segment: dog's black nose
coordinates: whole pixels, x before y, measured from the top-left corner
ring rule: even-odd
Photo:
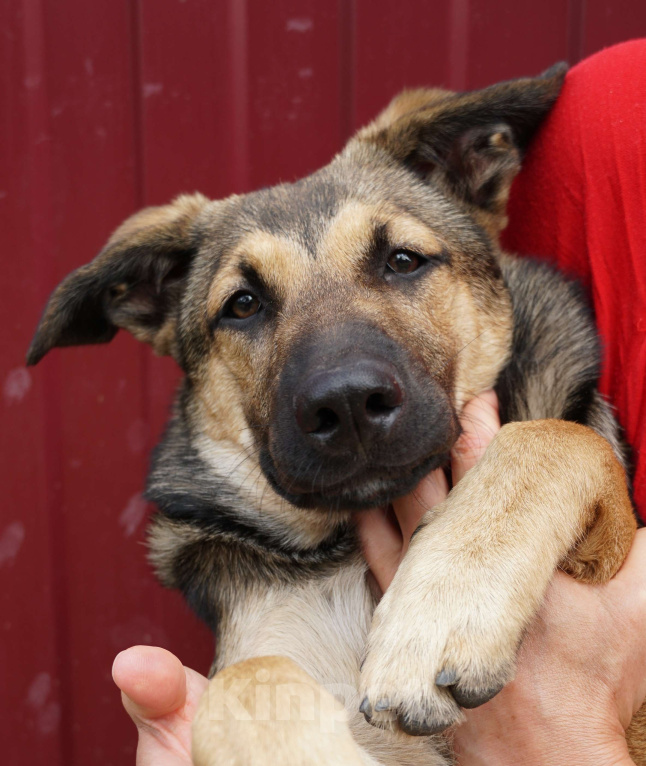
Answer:
[[[342,366],[313,373],[303,382],[295,399],[296,415],[299,426],[310,442],[326,450],[353,451],[361,444],[366,447],[373,441],[387,436],[399,415],[403,399],[402,387],[394,367],[386,361],[378,359],[355,358],[344,362]]]

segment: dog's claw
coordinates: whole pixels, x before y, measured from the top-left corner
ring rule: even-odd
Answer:
[[[470,691],[462,689],[458,686],[453,686],[450,690],[455,700],[460,707],[468,709],[477,707],[487,702],[500,692],[505,685],[504,683],[482,690]]]
[[[388,699],[382,697],[374,706],[374,712],[382,712],[391,708],[391,704]]]
[[[367,695],[362,701],[358,710],[363,714],[368,722],[372,716],[373,710]]]
[[[452,670],[448,670],[445,668],[438,673],[435,680],[435,684],[440,687],[444,687],[451,686],[456,683],[457,679],[457,675],[456,671]]]
[[[404,715],[398,716],[398,724],[402,731],[412,736],[428,736],[439,733],[449,727],[454,722],[433,723],[423,720],[414,720]]]

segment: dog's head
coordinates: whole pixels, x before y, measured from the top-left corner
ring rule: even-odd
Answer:
[[[328,166],[301,181],[213,202],[200,195],[182,196],[167,206],[146,209],[122,224],[95,260],[68,276],[53,293],[29,351],[28,362],[33,365],[55,346],[108,342],[121,327],[152,346],[157,353],[174,355],[190,382],[190,418],[203,437],[257,461],[273,489],[296,506],[347,509],[376,505],[411,490],[423,475],[444,462],[459,432],[457,416],[465,400],[493,384],[508,356],[512,324],[510,302],[497,261],[499,233],[504,226],[507,197],[526,145],[558,95],[566,67],[556,66],[538,78],[513,81],[465,95],[436,90],[404,92],[373,123],[360,131]]]

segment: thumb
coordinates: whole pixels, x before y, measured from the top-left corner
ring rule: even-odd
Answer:
[[[112,671],[113,679],[122,692],[124,706],[137,725],[143,719],[156,719],[167,715],[185,705],[187,693],[186,672],[180,660],[167,650],[158,647],[136,646],[121,652],[114,660]]]

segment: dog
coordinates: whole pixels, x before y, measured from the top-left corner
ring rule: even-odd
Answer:
[[[540,75],[461,94],[438,89],[405,91],[321,170],[303,180],[213,202],[198,194],[180,196],[168,205],[144,210],[125,221],[94,260],[66,277],[49,299],[27,356],[33,365],[54,347],[109,342],[120,328],[175,359],[185,373],[165,435],[153,455],[146,496],[158,506],[149,535],[150,557],[163,584],[178,589],[217,637],[214,676],[195,723],[193,756],[196,763],[447,764],[452,759],[445,731],[462,720],[462,709],[484,704],[513,677],[516,652],[558,566],[584,582],[604,583],[618,571],[637,528],[626,479],[624,451],[611,409],[597,391],[600,351],[593,320],[578,287],[542,264],[500,251],[510,187],[529,142],[558,96],[567,67],[559,64]],[[391,586],[380,601],[369,585],[352,515],[408,493],[432,470],[446,465],[464,403],[490,386],[497,390],[503,426],[480,461],[439,505],[426,513]],[[221,702],[223,680],[240,686],[248,703],[264,684],[317,691],[316,723],[267,717],[253,722],[213,715],[213,705]],[[333,697],[329,690],[344,688],[346,719],[323,735]],[[644,716],[629,729],[633,758],[646,765]]]

